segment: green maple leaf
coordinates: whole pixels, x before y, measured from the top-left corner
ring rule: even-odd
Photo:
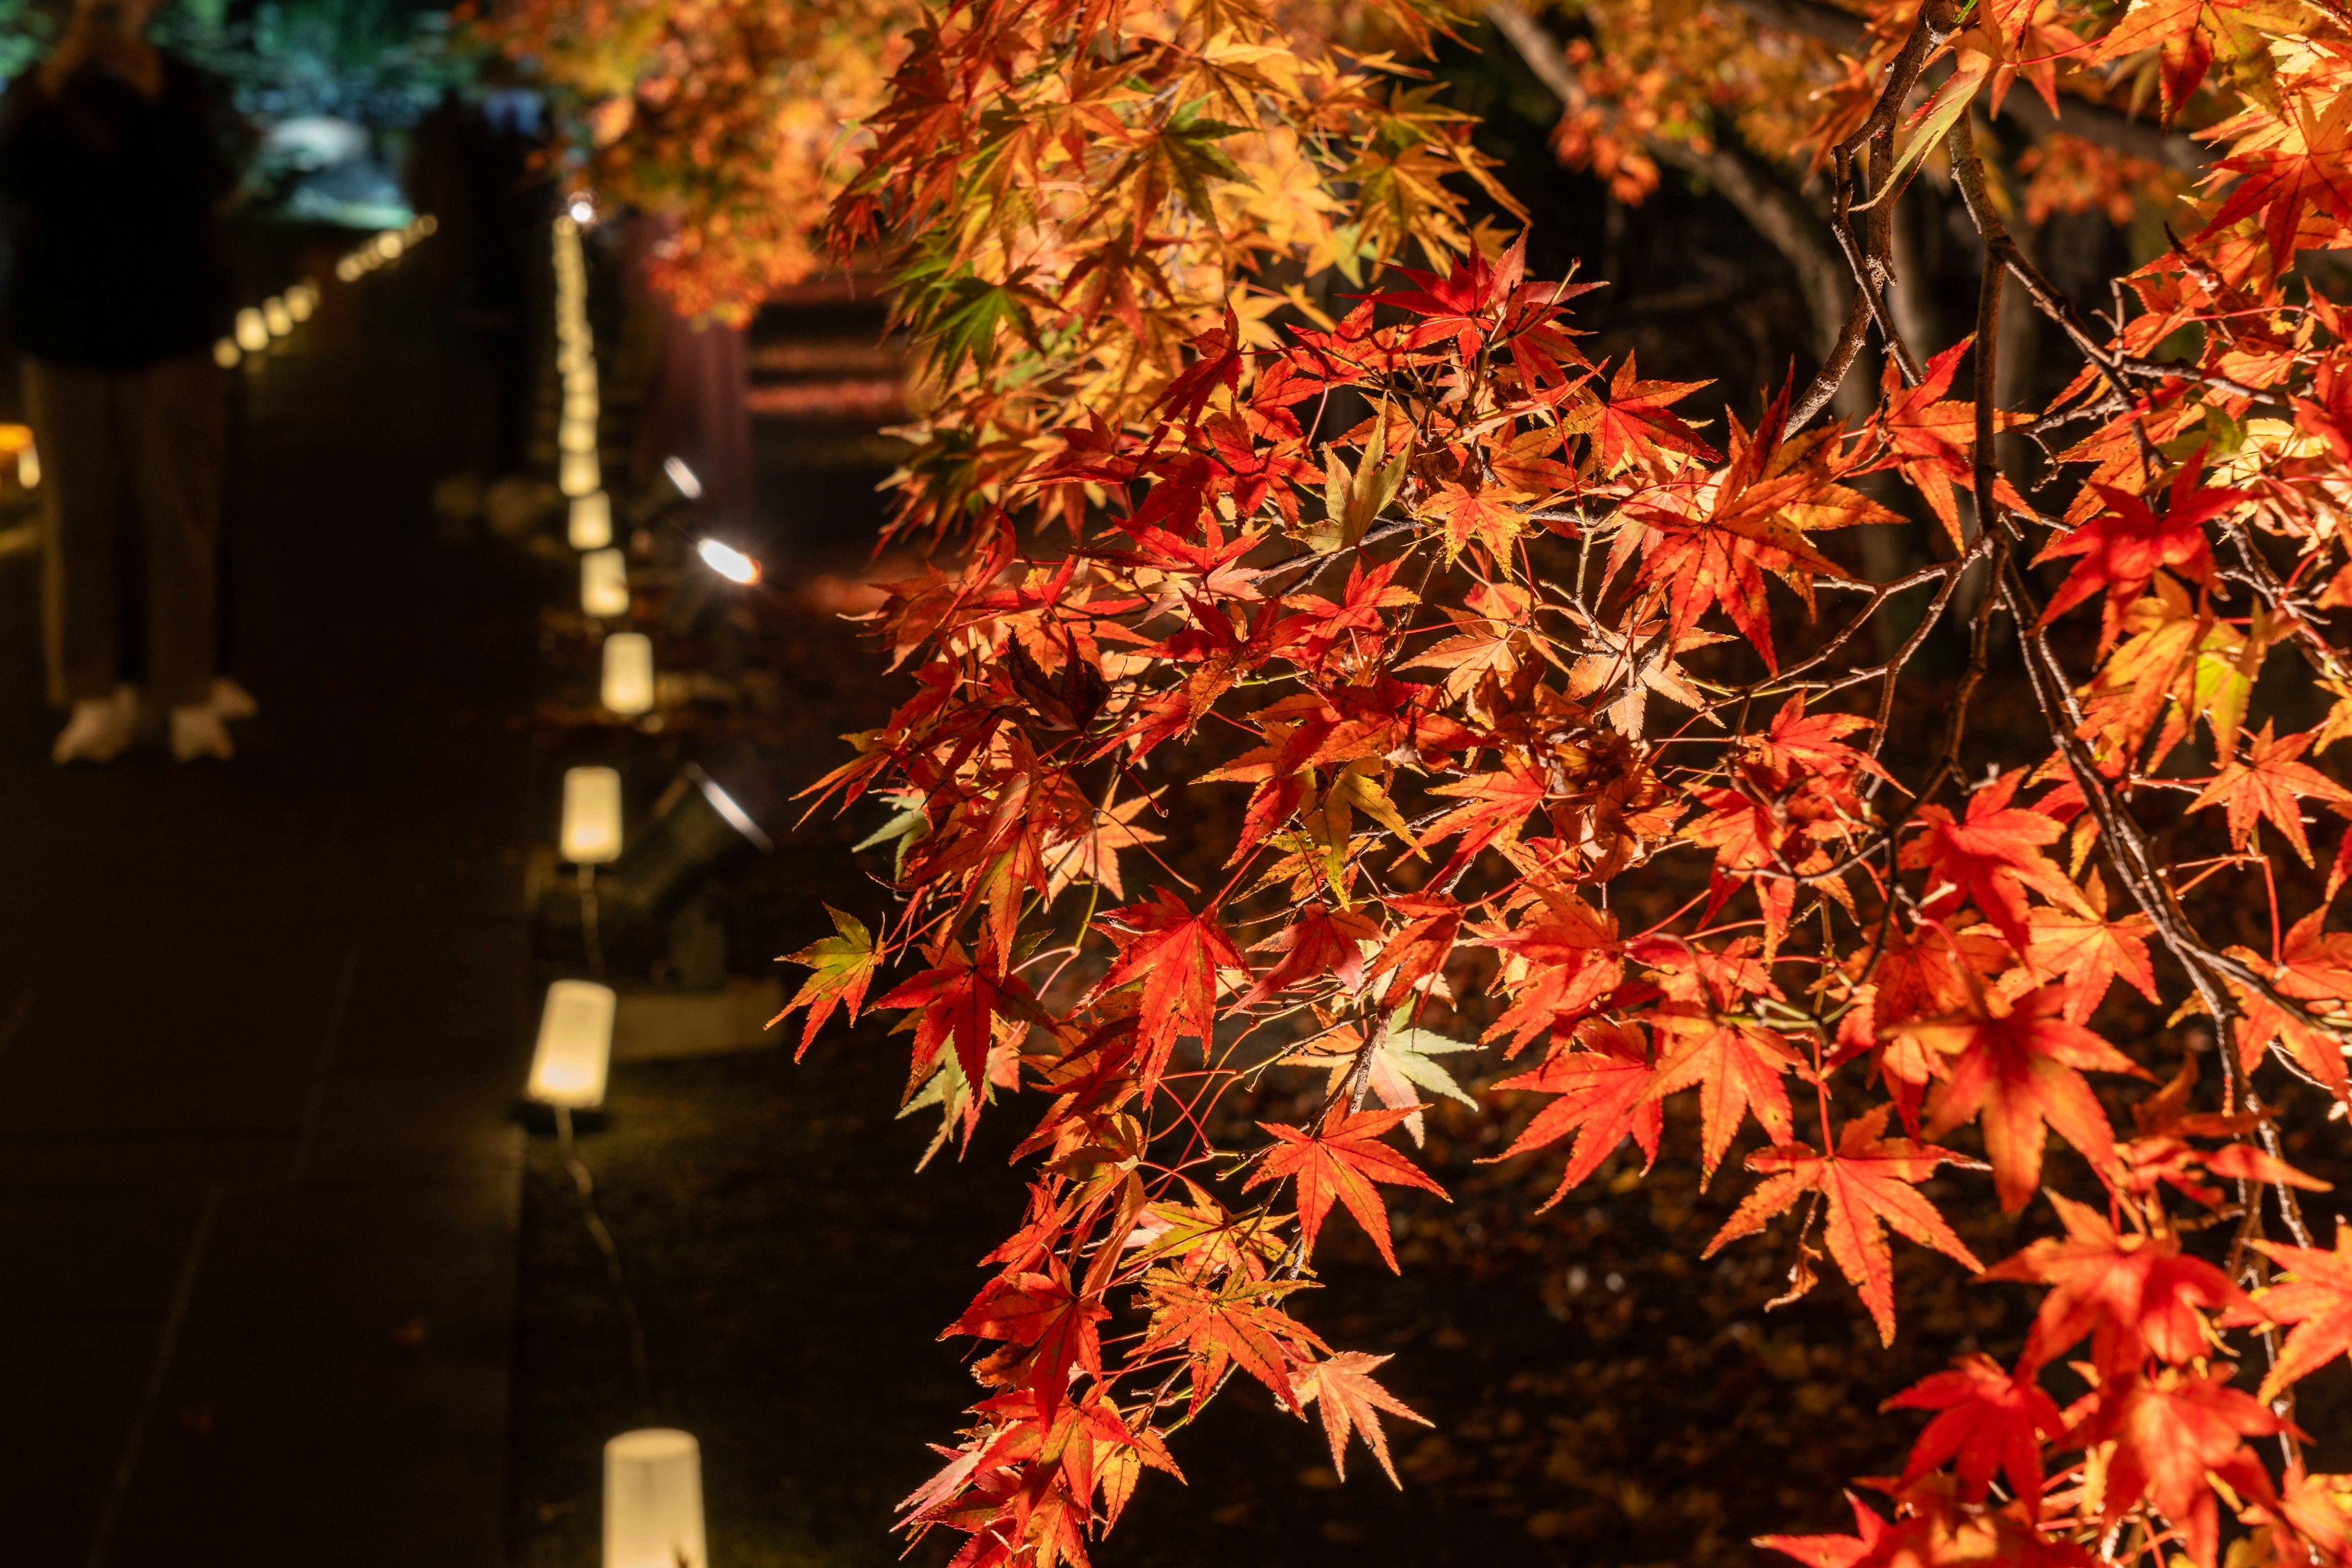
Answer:
[[[837,931],[779,960],[805,966],[811,970],[790,1002],[767,1026],[772,1027],[799,1007],[810,1008],[794,1059],[804,1054],[815,1033],[836,1006],[845,1006],[847,1018],[855,1020],[880,961],[868,930],[856,919],[827,905],[826,910]]]

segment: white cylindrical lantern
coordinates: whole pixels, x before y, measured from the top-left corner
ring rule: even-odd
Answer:
[[[289,335],[293,329],[294,320],[283,297],[274,296],[266,300],[261,308],[266,328],[272,337],[281,338]]]
[[[698,1444],[691,1435],[676,1429],[656,1428],[625,1433],[610,1440],[605,1447],[603,1568],[709,1568],[700,1481]]]
[[[596,424],[593,416],[586,418],[576,418],[567,416],[559,422],[558,448],[564,453],[580,452],[595,453],[597,449]]]
[[[612,539],[611,508],[607,492],[600,489],[572,499],[570,504],[568,541],[572,547],[581,550],[599,550],[610,545]]]
[[[610,616],[626,614],[631,606],[624,553],[616,547],[590,551],[582,556],[582,606],[584,614],[595,616]]]
[[[242,352],[233,338],[223,337],[215,341],[213,351],[214,361],[218,367],[225,370],[234,368],[242,359]]]
[[[618,857],[622,845],[622,808],[620,775],[614,768],[601,766],[583,766],[567,769],[564,778],[560,847],[562,858],[580,865],[607,864]]]
[[[645,634],[625,632],[609,635],[604,640],[603,653],[602,701],[606,710],[627,718],[650,710],[655,701],[655,679],[652,644]]]
[[[247,307],[239,310],[235,320],[234,335],[237,346],[245,352],[253,353],[267,349],[270,341],[268,330],[262,311],[257,308]]]
[[[560,453],[559,472],[559,489],[567,497],[583,495],[601,488],[601,468],[597,452],[593,449],[585,451],[566,450]]]
[[[530,1098],[541,1103],[572,1109],[592,1109],[602,1104],[606,1089],[616,997],[611,987],[592,982],[563,980],[551,983],[547,993],[527,1089]]]

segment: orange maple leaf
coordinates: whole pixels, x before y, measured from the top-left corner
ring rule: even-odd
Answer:
[[[1105,991],[1140,979],[1142,985],[1139,1028],[1144,1057],[1139,1072],[1141,1092],[1147,1099],[1156,1088],[1176,1039],[1186,1033],[1207,1041],[1213,1028],[1219,968],[1247,969],[1246,960],[1221,926],[1210,915],[1194,913],[1166,888],[1155,889],[1155,901],[1128,906],[1105,917],[1106,923],[1123,935],[1121,954],[1099,985]]]
[[[1318,1131],[1261,1122],[1261,1127],[1279,1141],[1244,1188],[1295,1176],[1303,1261],[1311,1258],[1314,1245],[1335,1196],[1360,1224],[1393,1272],[1401,1272],[1392,1250],[1385,1207],[1372,1184],[1409,1184],[1446,1197],[1445,1190],[1400,1152],[1379,1140],[1416,1109],[1408,1107],[1332,1115]]]
[[[1833,1152],[1825,1155],[1804,1144],[1780,1145],[1748,1156],[1748,1168],[1767,1175],[1710,1241],[1703,1256],[1710,1257],[1727,1243],[1756,1232],[1809,1192],[1819,1192],[1826,1202],[1825,1231],[1830,1255],[1859,1293],[1888,1346],[1895,1339],[1892,1258],[1884,1229],[1890,1227],[1917,1244],[1931,1247],[1978,1272],[1983,1267],[1934,1206],[1914,1188],[1932,1175],[1937,1166],[1960,1158],[1941,1147],[1882,1136],[1892,1107],[1883,1105],[1847,1124]]]
[[[1357,1352],[1341,1352],[1301,1373],[1294,1384],[1294,1395],[1300,1405],[1320,1399],[1322,1422],[1330,1448],[1335,1470],[1343,1480],[1345,1450],[1350,1429],[1359,1432],[1392,1482],[1402,1489],[1378,1415],[1381,1410],[1427,1426],[1431,1423],[1391,1394],[1370,1376],[1370,1372],[1393,1358]]]
[[[2352,1354],[2352,1226],[2338,1226],[2333,1250],[2255,1241],[2252,1244],[2287,1271],[2282,1281],[2260,1289],[2253,1298],[2260,1312],[2251,1320],[2294,1325],[2262,1385],[2259,1395],[2265,1402],[2340,1354]]]
[[[2233,848],[2244,851],[2257,820],[2265,819],[2277,826],[2307,866],[2315,864],[2297,804],[2302,798],[2352,804],[2352,793],[2298,759],[2314,738],[2306,731],[2273,738],[2273,722],[2266,721],[2261,732],[2251,741],[2244,759],[2231,758],[2189,805],[2191,811],[2217,805],[2225,805]]]
[[[1661,1036],[1661,1061],[1647,1097],[1654,1101],[1694,1085],[1701,1086],[1703,1185],[1710,1181],[1744,1116],[1752,1112],[1759,1126],[1779,1140],[1786,1140],[1791,1129],[1791,1108],[1781,1076],[1801,1060],[1778,1033],[1757,1026],[1729,1022],[1710,1016],[1684,1014],[1662,1008],[1654,1016]]]

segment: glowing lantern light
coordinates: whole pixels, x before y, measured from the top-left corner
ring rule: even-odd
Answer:
[[[582,556],[582,605],[583,613],[593,616],[610,616],[626,614],[631,606],[625,558],[621,550],[609,548],[591,551]]]
[[[316,288],[306,282],[289,289],[284,297],[286,310],[294,322],[307,321],[314,312],[318,300]]]
[[[607,636],[603,646],[602,701],[606,710],[626,718],[648,711],[654,705],[656,689],[652,644],[644,634],[624,632]]]
[[[415,221],[415,227],[419,237],[429,237],[437,230],[437,217],[430,213],[420,216]]]
[[[558,439],[559,449],[564,452],[594,452],[597,447],[596,429],[594,418],[577,419],[567,416],[560,422]]]
[[[226,370],[235,367],[241,360],[242,353],[235,340],[229,337],[217,339],[213,348],[214,363],[220,368]]]
[[[625,1433],[610,1440],[605,1447],[603,1568],[709,1568],[701,1491],[698,1443],[692,1436],[680,1430],[655,1428]]]
[[[362,275],[362,269],[357,260],[350,256],[338,261],[335,271],[338,279],[347,283],[354,281]]]
[[[269,346],[270,337],[262,310],[252,307],[239,309],[235,321],[234,333],[236,345],[246,353],[258,353]]]
[[[387,231],[378,236],[375,244],[375,250],[383,259],[388,261],[398,258],[404,250],[404,241],[397,232]]]
[[[530,1098],[541,1103],[570,1109],[593,1109],[603,1102],[608,1079],[611,1039],[616,1007],[616,994],[610,987],[592,982],[562,979],[549,985],[527,1088]]]
[[[622,811],[621,781],[617,770],[604,766],[580,766],[568,769],[564,776],[561,833],[561,854],[565,860],[583,865],[602,865],[618,858],[622,844]]]
[[[20,486],[28,490],[36,488],[41,483],[41,468],[37,448],[30,441],[16,452],[16,473]]]
[[[738,584],[750,584],[757,583],[761,575],[761,563],[755,559],[716,540],[706,539],[698,542],[698,552],[704,563],[720,575]]]
[[[603,549],[612,542],[612,523],[609,496],[601,489],[572,499],[566,536],[572,547],[583,551]]]
[[[566,420],[583,420],[593,422],[599,416],[599,402],[593,389],[577,393],[567,388],[562,405],[562,417]]]
[[[600,465],[597,454],[593,448],[585,451],[565,450],[560,454],[559,489],[567,497],[581,496],[602,488]]]

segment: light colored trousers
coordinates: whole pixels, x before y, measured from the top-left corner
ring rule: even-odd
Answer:
[[[176,707],[208,700],[217,658],[218,552],[226,458],[226,409],[221,372],[204,353],[121,374],[25,360],[23,385],[41,468],[45,643],[50,700],[59,704],[110,695],[119,681],[121,579],[117,553],[133,518],[143,531],[151,700]]]

